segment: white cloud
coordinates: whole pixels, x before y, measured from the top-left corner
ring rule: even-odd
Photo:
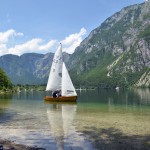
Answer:
[[[48,50],[56,44],[56,40],[52,40],[50,41],[46,44],[45,45],[41,45],[39,48],[40,51],[44,51],[43,50],[47,52],[48,51],[50,51]]]
[[[24,36],[22,35],[24,34],[19,32],[18,34],[15,30],[11,29],[5,32],[0,32],[0,43],[7,43],[10,37],[19,36]]]
[[[63,52],[64,51],[68,53],[72,54],[77,46],[79,46],[81,42],[83,39],[83,37],[86,33],[86,29],[85,28],[81,28],[80,32],[78,33],[72,34],[67,37],[63,40],[61,42],[65,48],[63,48]]]
[[[44,41],[42,39],[38,38],[37,39],[33,39],[23,44],[17,45],[15,47],[11,48],[8,49],[8,53],[13,54],[20,55],[24,53],[29,53],[33,52],[40,53],[45,53],[49,52],[49,49],[55,45],[56,41],[57,40],[52,40],[47,43],[42,45],[42,44]]]
[[[148,0],[145,0],[146,3]]]
[[[11,38],[18,36],[23,36],[24,34],[16,31],[12,29],[9,30],[5,32],[0,32],[0,55],[9,54],[21,55],[24,53],[33,53],[31,52],[40,53],[47,53],[51,51],[52,51],[56,50],[54,49],[59,42],[56,40],[51,40],[46,43],[45,43],[43,39],[39,38],[35,38],[28,41],[22,44],[17,44],[12,47],[8,48],[9,43]],[[82,27],[79,33],[72,34],[67,37],[63,40],[61,42],[63,46],[63,51],[64,51],[71,54],[72,53],[73,53],[76,47],[80,45],[80,44],[83,39],[83,37],[86,33],[86,29]]]
[[[6,44],[0,44],[0,55],[8,54],[7,53],[7,49]]]
[[[18,34],[15,30],[11,29],[9,30],[8,30],[5,32],[0,32],[0,55],[8,54],[8,50],[7,45],[11,37],[12,38],[16,36],[23,36],[23,33],[18,32]]]

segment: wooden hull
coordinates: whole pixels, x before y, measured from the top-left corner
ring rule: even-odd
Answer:
[[[69,96],[67,97],[63,96],[56,98],[55,98],[51,96],[47,96],[43,98],[45,99],[44,100],[48,101],[57,102],[76,102],[77,96]]]

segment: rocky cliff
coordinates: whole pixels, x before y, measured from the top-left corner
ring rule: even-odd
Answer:
[[[46,84],[48,77],[48,75],[50,70],[51,62],[52,64],[53,53],[49,53],[45,55],[41,54],[31,53],[27,53],[29,54],[24,54],[20,56],[12,55],[5,55],[0,57],[0,68],[2,68],[7,74],[11,80],[13,84],[30,84],[28,85],[37,84]]]
[[[1,67],[5,71],[12,82],[14,84],[26,84],[33,85],[42,84],[46,84],[48,79],[49,74],[54,54],[52,53],[43,54],[31,53],[27,53],[20,56],[14,55],[5,55],[0,57],[0,69]],[[63,56],[65,63],[70,58],[70,54],[64,53],[63,52]]]
[[[150,87],[150,83],[146,81],[149,80],[150,66],[150,1],[148,1],[139,5],[135,5],[124,8],[119,12],[116,13],[112,16],[107,19],[97,28],[93,30],[90,34],[80,45],[70,59],[72,65],[71,66],[72,74],[77,84],[81,84],[101,87],[118,86],[128,86],[132,85],[137,86],[143,86]]]

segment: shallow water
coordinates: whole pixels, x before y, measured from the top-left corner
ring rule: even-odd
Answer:
[[[123,146],[125,144],[131,147],[132,146],[139,148],[143,148],[143,143],[147,149],[150,145],[150,89],[133,89],[131,90],[100,90],[78,91],[78,98],[77,103],[48,103],[43,101],[43,97],[49,93],[43,92],[22,92],[11,95],[0,95],[0,134],[2,138],[11,140],[21,144],[46,148],[48,150],[63,149],[67,150],[72,149],[79,150],[83,149],[87,150],[102,149],[110,149],[110,147],[117,150],[116,145]]]

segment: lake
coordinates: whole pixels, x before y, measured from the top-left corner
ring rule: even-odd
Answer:
[[[48,150],[57,150],[55,149],[64,150],[62,149],[69,150],[91,150],[108,149],[106,150],[115,149],[150,149],[150,89],[110,90],[87,90],[77,91],[78,95],[77,103],[49,103],[44,101],[43,98],[49,92],[24,91],[10,95],[0,95],[0,138],[11,140],[17,143],[32,146],[36,146],[45,148]]]

